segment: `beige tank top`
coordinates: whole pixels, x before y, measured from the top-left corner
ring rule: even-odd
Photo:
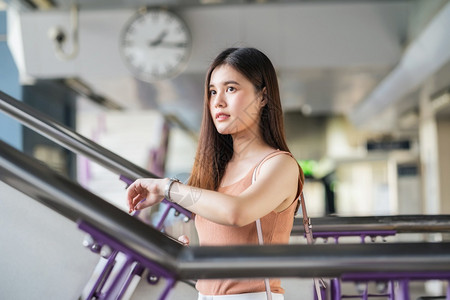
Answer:
[[[195,218],[195,225],[198,233],[200,246],[247,245],[258,244],[258,239],[255,221],[243,227],[235,227],[217,224],[197,215]],[[298,197],[301,185],[299,181],[299,188],[296,198],[288,208],[278,213],[273,211],[261,218],[261,223],[263,235],[264,244],[288,244],[293,224],[294,215],[298,204]],[[222,295],[237,294],[255,292],[265,292],[264,279],[254,280],[240,280],[232,279],[220,280],[212,279],[210,280],[198,280],[196,287],[199,292],[204,295]],[[248,172],[245,177],[229,186],[219,187],[218,191],[222,193],[235,196],[240,194],[252,184],[252,175],[256,166],[261,165],[267,160],[279,154],[286,154],[292,156],[289,152],[279,151],[275,151],[264,158],[262,162],[258,164]],[[270,285],[272,293],[284,293],[284,289],[281,287],[279,279],[270,279]]]

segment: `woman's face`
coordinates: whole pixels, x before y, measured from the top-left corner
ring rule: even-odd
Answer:
[[[233,135],[242,133],[247,134],[259,135],[259,130],[260,110],[265,104],[261,92],[256,92],[254,85],[244,76],[229,65],[225,64],[219,66],[213,70],[209,85],[209,107],[212,119],[219,134],[229,134]]]

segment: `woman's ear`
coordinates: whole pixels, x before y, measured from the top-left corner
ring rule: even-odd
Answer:
[[[263,106],[267,105],[268,99],[267,95],[267,91],[266,87],[264,87],[261,92],[261,107],[265,107]]]

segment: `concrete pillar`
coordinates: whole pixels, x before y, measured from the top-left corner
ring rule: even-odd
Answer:
[[[439,202],[441,214],[450,214],[450,180],[449,176],[450,172],[450,116],[445,116],[437,119],[437,135],[438,143],[437,148],[438,152],[439,172],[439,177],[440,183],[439,188],[440,202]]]
[[[450,170],[450,117],[448,113],[444,114],[440,109],[436,111],[432,108],[430,96],[435,92],[434,78],[431,78],[426,82],[421,90],[420,99],[420,125],[419,130],[421,150],[421,154],[423,194],[423,208],[425,214],[446,214],[450,213],[450,181],[448,177]],[[445,106],[444,109],[449,110]]]
[[[439,168],[438,145],[439,144],[436,118],[431,106],[429,96],[434,90],[434,81],[431,77],[423,86],[420,92],[420,123],[419,128],[420,150],[421,166],[423,193],[423,213],[428,214],[439,214],[441,210],[440,204],[439,185],[440,187]]]

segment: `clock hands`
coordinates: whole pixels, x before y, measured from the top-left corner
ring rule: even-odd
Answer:
[[[169,31],[165,30],[161,32],[155,40],[149,42],[148,45],[151,47],[159,47],[178,48],[183,48],[187,47],[187,43],[185,42],[176,42],[164,41],[165,38],[168,34],[168,32]]]
[[[185,48],[187,45],[187,43],[183,42],[162,42],[158,45],[161,47],[178,48]]]
[[[149,46],[151,47],[155,47],[161,44],[163,41],[165,37],[168,33],[167,30],[163,30],[165,31],[162,31],[159,35],[154,41],[150,41]]]

